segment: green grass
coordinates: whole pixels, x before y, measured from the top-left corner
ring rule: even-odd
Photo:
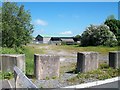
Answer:
[[[102,54],[108,54],[109,51],[117,51],[118,49],[117,45],[116,47],[111,47],[99,46],[95,46],[97,47],[93,46],[83,47],[76,45],[60,45],[62,46],[57,46],[51,47],[51,49],[56,50],[62,50],[60,49],[65,50],[71,52],[80,52],[89,51],[93,51],[98,52]]]
[[[114,51],[118,50],[118,47],[109,47],[99,46],[95,47],[93,46],[85,47],[81,47],[77,45],[55,45],[39,44],[35,44],[37,45],[31,44],[32,45],[24,46],[21,48],[2,48],[2,51],[0,47],[0,52],[4,54],[25,54],[26,58],[25,56],[26,64],[26,73],[27,75],[31,75],[31,77],[34,73],[34,56],[35,52],[37,54],[45,54],[47,49],[49,49],[53,50],[58,51],[62,50],[70,52],[78,52],[89,51],[93,51],[98,52],[104,54],[108,54],[109,51]],[[61,66],[61,71],[59,72],[64,73],[64,71],[67,71],[67,69],[71,70],[69,69],[73,70],[73,69],[75,65],[76,64],[72,64],[73,67],[72,68],[68,66],[65,70],[64,65],[62,68]],[[44,48],[44,46],[47,46],[47,48]],[[43,48],[40,48],[41,47]]]
[[[84,81],[89,79],[100,80],[104,80],[110,78],[115,77],[120,75],[120,69],[115,69],[111,68],[105,63],[101,64],[100,64],[98,69],[84,73],[78,73],[78,75],[77,76],[67,80],[69,83],[73,83],[77,82],[81,83],[86,82]]]
[[[14,76],[12,72],[3,72],[5,73],[1,72],[0,73],[0,79],[10,79],[14,77],[12,76]]]
[[[2,48],[2,54],[25,54],[26,66],[26,74],[29,75],[33,75],[34,73],[33,69],[34,71],[34,54],[44,54],[44,52],[45,54],[44,49],[39,49],[35,46],[24,46],[21,48],[14,48],[16,49],[12,48]]]

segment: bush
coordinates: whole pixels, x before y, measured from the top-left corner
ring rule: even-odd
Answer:
[[[102,25],[98,26],[92,25],[85,30],[87,31],[84,31],[81,37],[81,45],[84,46],[96,46],[100,45],[107,46],[116,46],[117,45],[117,41],[116,36],[112,33],[107,25]]]

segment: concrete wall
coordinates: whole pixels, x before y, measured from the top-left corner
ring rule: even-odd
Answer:
[[[98,67],[98,62],[99,64],[98,57],[98,53],[96,52],[78,52],[77,55],[77,71],[80,72],[86,72],[97,69]]]
[[[43,55],[35,54],[34,57],[34,65],[35,63],[34,68],[34,72],[37,79],[46,79],[54,77],[59,77],[59,69],[60,63],[59,56],[47,55]]]
[[[7,72],[12,71],[13,73],[13,70],[14,66],[18,66],[24,73],[25,71],[25,55],[23,54],[0,54],[0,59],[1,57],[0,62],[0,70],[2,70],[2,72]]]
[[[120,51],[112,51],[110,52],[109,53],[109,66],[115,68],[119,68],[120,66]]]

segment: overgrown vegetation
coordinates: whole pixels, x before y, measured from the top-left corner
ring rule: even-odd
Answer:
[[[2,54],[25,54],[26,66],[26,74],[29,75],[33,75],[34,73],[33,69],[34,71],[34,54],[41,54],[45,53],[44,50],[45,49],[39,49],[35,46],[24,46],[20,48],[2,48]]]
[[[82,83],[86,81],[87,80],[91,80],[89,79],[96,80],[102,80],[110,78],[115,77],[120,75],[120,69],[114,69],[110,67],[105,63],[101,64],[100,64],[99,68],[95,70],[89,72],[83,73],[78,73],[78,75],[77,76],[67,80],[68,82],[72,83],[77,82]]]
[[[1,72],[0,73],[0,79],[10,79],[14,77],[12,76],[14,76],[12,72],[3,72],[5,73]]]

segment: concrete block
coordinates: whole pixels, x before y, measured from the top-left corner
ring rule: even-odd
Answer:
[[[3,72],[13,72],[14,70],[13,71],[14,66],[16,66],[20,68],[24,73],[25,71],[25,55],[23,54],[0,54],[0,59],[1,57],[0,62],[1,63],[0,66],[1,67],[0,70]]]
[[[99,64],[98,57],[98,53],[96,52],[78,52],[77,55],[77,71],[80,72],[86,72],[97,69],[98,67],[98,62]]]
[[[110,51],[109,54],[109,66],[115,68],[120,68],[120,51]]]
[[[35,63],[34,68],[34,72],[37,80],[38,78],[39,80],[42,79],[48,79],[54,77],[59,77],[59,71],[60,63],[59,56],[49,55],[43,55],[35,54],[34,57],[34,65]]]

